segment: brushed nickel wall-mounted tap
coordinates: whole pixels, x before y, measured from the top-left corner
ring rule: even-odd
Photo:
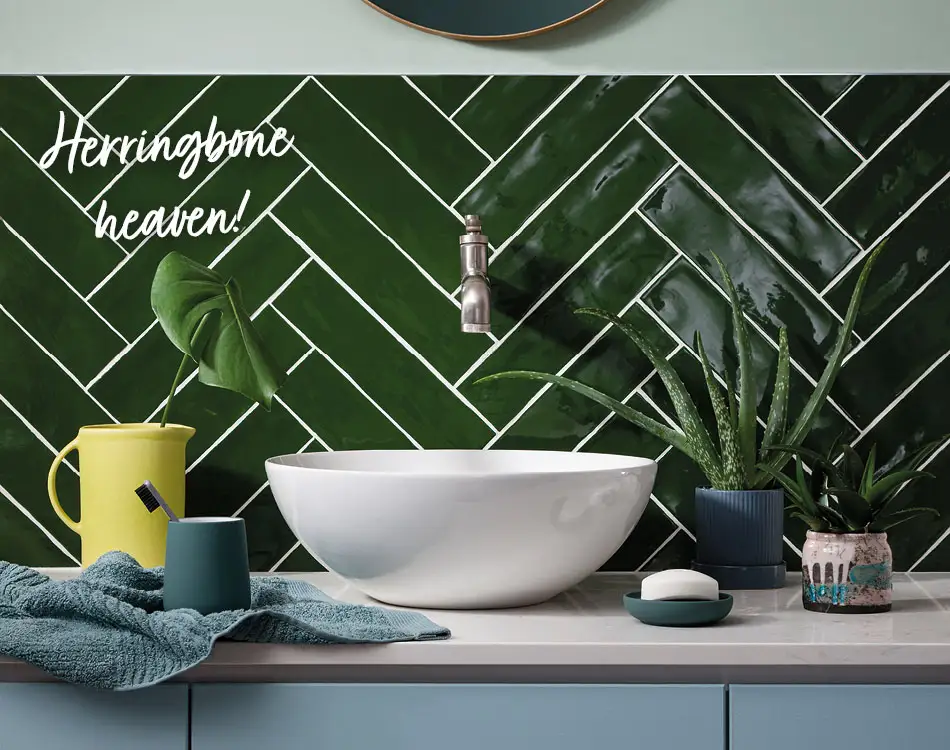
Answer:
[[[462,275],[460,299],[461,305],[461,331],[468,333],[490,333],[490,318],[491,296],[488,274],[488,239],[482,232],[480,217],[468,214],[465,218],[465,233],[460,238],[461,270]]]

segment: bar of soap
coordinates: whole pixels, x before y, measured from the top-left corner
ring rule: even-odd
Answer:
[[[685,569],[671,569],[649,575],[642,580],[640,596],[641,600],[718,600],[719,596],[718,582],[713,578],[697,571]]]

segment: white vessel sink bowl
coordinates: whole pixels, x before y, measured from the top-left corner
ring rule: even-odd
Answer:
[[[601,454],[531,451],[400,450],[293,454],[267,459],[266,469],[272,492],[286,522],[305,548],[323,565],[369,596],[388,604],[417,608],[470,609],[515,607],[541,603],[576,584],[596,570],[616,552],[636,525],[649,501],[657,467],[651,459]]]

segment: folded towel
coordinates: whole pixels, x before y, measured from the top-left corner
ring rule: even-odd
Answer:
[[[445,639],[451,633],[418,613],[338,602],[308,583],[274,576],[251,578],[251,610],[223,612],[205,616],[189,609],[162,611],[163,568],[144,569],[128,554],[110,551],[72,581],[54,581],[33,569],[0,561],[0,652],[30,663],[65,681],[104,689],[129,690],[154,685],[196,665],[209,656],[218,638],[247,642],[305,644],[372,643]]]

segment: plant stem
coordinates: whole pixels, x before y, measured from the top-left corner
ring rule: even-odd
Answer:
[[[160,427],[165,427],[173,397],[182,378],[187,368],[188,363],[191,358],[188,354],[184,354],[174,380],[164,409],[162,413]]]

